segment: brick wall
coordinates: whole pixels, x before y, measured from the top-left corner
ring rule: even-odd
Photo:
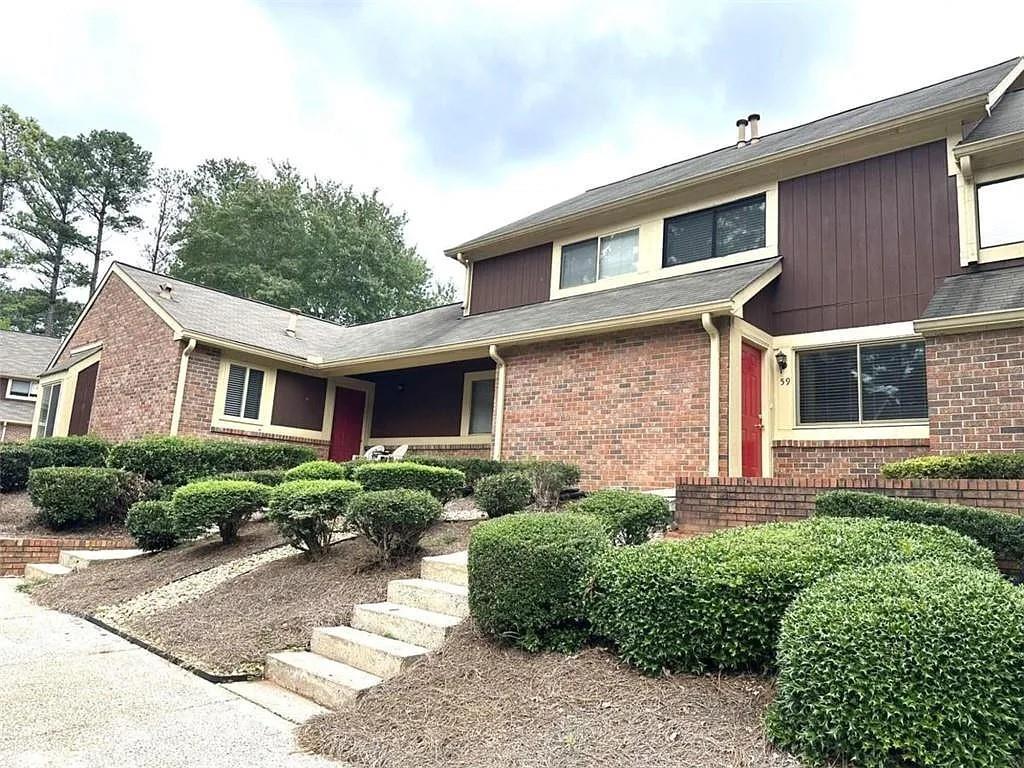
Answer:
[[[776,441],[773,445],[774,476],[779,477],[827,476],[834,477],[876,477],[882,464],[928,454],[929,440],[902,440],[841,441]]]
[[[31,563],[57,563],[60,549],[81,549],[90,550],[120,548],[130,548],[135,546],[131,539],[61,538],[36,538],[0,537],[0,577],[21,576],[25,565]]]
[[[933,452],[990,451],[1024,450],[1024,329],[1017,328],[926,338],[931,447]]]
[[[31,426],[22,424],[7,423],[4,435],[4,442],[15,442],[29,440],[31,433]]]

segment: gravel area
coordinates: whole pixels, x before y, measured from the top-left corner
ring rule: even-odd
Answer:
[[[122,524],[99,524],[81,528],[76,528],[55,532],[45,527],[36,521],[37,511],[30,499],[27,491],[0,494],[0,536],[60,538],[77,538],[86,537],[123,539],[129,544],[132,540]]]
[[[486,519],[487,515],[476,506],[474,498],[471,496],[454,500],[446,504],[442,513],[441,519],[445,521],[465,521]]]

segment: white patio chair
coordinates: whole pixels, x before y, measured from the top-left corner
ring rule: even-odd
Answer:
[[[371,461],[380,461],[386,454],[386,448],[382,445],[376,445],[369,448],[363,455],[364,458]]]
[[[399,446],[387,456],[387,460],[395,462],[402,461],[406,455],[409,449],[409,445],[405,444]]]

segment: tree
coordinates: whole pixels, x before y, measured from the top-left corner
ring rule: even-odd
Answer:
[[[95,224],[95,235],[92,240],[93,263],[89,285],[90,297],[95,290],[103,252],[103,240],[106,229],[121,232],[142,226],[142,220],[130,210],[144,200],[151,169],[151,153],[143,149],[126,133],[106,130],[93,130],[89,134],[80,136],[76,140],[81,156],[82,172],[80,186],[82,210]]]
[[[17,183],[24,173],[24,145],[26,133],[38,128],[33,122],[22,118],[7,105],[0,105],[0,216],[11,207]]]
[[[184,171],[162,168],[157,171],[152,180],[151,193],[155,206],[154,220],[148,232],[149,240],[146,250],[146,256],[153,272],[162,272],[169,268],[174,256],[170,238],[179,226],[186,206],[189,177]]]
[[[189,208],[175,237],[178,247],[172,274],[218,289],[287,307],[297,307],[308,313],[334,322],[359,323],[417,311],[452,299],[454,286],[432,286],[430,270],[423,258],[404,242],[405,215],[395,214],[376,194],[356,194],[351,188],[314,178],[308,180],[287,164],[277,166],[271,178],[263,178],[235,161],[205,162],[201,182],[196,184]]]
[[[45,332],[47,313],[49,305],[47,292],[37,288],[26,287],[15,289],[0,284],[0,329],[40,334]],[[60,337],[68,332],[82,309],[82,303],[69,301],[61,297],[57,301],[54,310],[53,335]]]

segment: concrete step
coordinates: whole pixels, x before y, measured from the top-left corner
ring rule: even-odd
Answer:
[[[265,670],[265,679],[331,709],[337,709],[353,701],[364,691],[380,683],[382,678],[337,661],[326,658],[317,654],[303,651],[284,651],[268,655]]]
[[[82,570],[96,563],[130,558],[144,554],[142,549],[107,549],[105,550],[60,550],[58,563],[73,570]]]
[[[421,575],[423,579],[464,586],[468,584],[468,572],[467,568],[468,552],[464,551],[447,555],[424,557],[421,563]]]
[[[313,717],[330,711],[313,701],[271,682],[264,680],[256,680],[223,684],[224,688],[249,701],[293,723],[302,724]]]
[[[469,617],[468,588],[464,586],[425,579],[402,579],[389,582],[387,590],[387,600],[390,602],[462,618]]]
[[[34,583],[44,581],[56,576],[61,576],[70,573],[72,569],[64,565],[49,563],[31,563],[25,565],[24,572],[24,578],[27,582]]]
[[[461,622],[460,618],[389,602],[358,605],[354,607],[351,623],[352,627],[424,647],[432,650],[440,648],[451,630]]]
[[[312,652],[383,678],[389,678],[400,674],[428,652],[427,648],[347,626],[317,628],[313,631],[310,647]]]

